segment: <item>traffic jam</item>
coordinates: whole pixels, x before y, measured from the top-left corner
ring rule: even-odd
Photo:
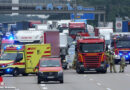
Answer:
[[[94,27],[91,25],[86,24],[85,22],[79,21],[78,22],[69,20],[62,20],[58,21],[48,21],[45,23],[39,22],[41,21],[24,21],[13,23],[1,23],[1,27],[3,31],[0,35],[1,36],[1,40],[0,47],[1,45],[0,66],[0,76],[3,77],[7,75],[9,75],[15,77],[20,77],[20,75],[28,77],[31,75],[36,75],[37,79],[36,83],[39,84],[50,81],[59,81],[60,84],[64,83],[64,71],[71,69],[76,70],[74,71],[78,74],[83,74],[84,72],[88,72],[95,71],[98,73],[108,74],[106,73],[109,72],[108,68],[110,68],[110,72],[113,72],[114,67],[116,64],[121,65],[121,71],[119,72],[124,72],[125,66],[129,64],[130,62],[130,33],[128,32],[124,32],[122,29],[122,32],[115,32],[115,30],[110,25],[105,27]],[[127,26],[130,27],[130,21]],[[115,69],[114,72],[116,73]]]

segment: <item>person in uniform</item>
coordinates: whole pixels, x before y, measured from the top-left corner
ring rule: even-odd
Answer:
[[[111,58],[109,59],[110,61],[109,62],[110,63],[110,72],[112,73],[112,71],[114,71],[114,73],[116,73],[116,68],[115,68],[115,56],[113,51],[110,51],[109,55],[110,54],[109,57]],[[113,69],[113,70],[112,70]]]
[[[120,73],[125,71],[124,70],[124,69],[126,65],[125,60],[125,55],[123,54],[121,58],[120,65],[120,72],[119,70]]]
[[[110,52],[111,51],[107,50],[106,51],[105,53],[106,57],[106,67],[108,67],[110,63],[109,64],[110,57],[109,51]]]

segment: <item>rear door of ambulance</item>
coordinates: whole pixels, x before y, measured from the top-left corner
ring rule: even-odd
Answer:
[[[38,66],[40,58],[43,57],[52,55],[51,54],[51,48],[50,44],[33,44],[31,45],[26,45],[25,48],[25,57],[26,57],[25,61],[26,73],[35,73],[37,71],[35,67]]]

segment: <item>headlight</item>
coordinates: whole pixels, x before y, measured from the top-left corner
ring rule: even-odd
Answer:
[[[63,74],[63,71],[62,70],[58,72],[58,76],[59,75]]]

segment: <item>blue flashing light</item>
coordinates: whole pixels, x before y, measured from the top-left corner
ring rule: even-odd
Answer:
[[[128,55],[127,55],[124,57],[128,58]]]
[[[6,65],[2,65],[2,68],[6,67],[4,66]]]
[[[21,46],[19,46],[18,45],[17,50],[19,50],[23,47]]]
[[[5,45],[4,50],[6,50],[6,46]]]
[[[130,53],[127,54],[130,55]]]
[[[119,53],[120,56],[122,56],[122,53]]]
[[[14,37],[10,36],[9,39],[10,40],[14,40]]]
[[[7,72],[11,72],[10,71],[9,67],[8,69],[6,69]]]

